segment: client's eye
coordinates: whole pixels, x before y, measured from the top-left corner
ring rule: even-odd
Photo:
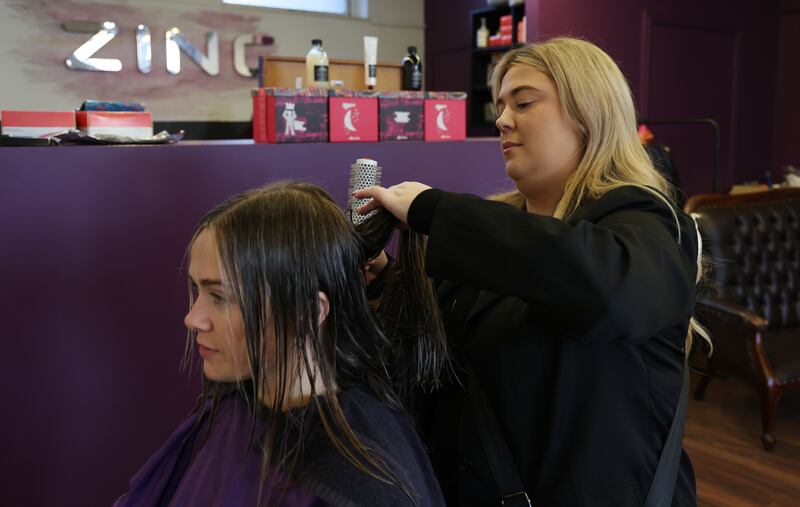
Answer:
[[[215,292],[210,292],[209,295],[212,300],[214,304],[225,304],[227,300],[227,298],[223,295],[219,293]]]

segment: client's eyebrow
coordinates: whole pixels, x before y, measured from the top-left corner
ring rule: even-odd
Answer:
[[[221,280],[213,279],[202,279],[199,283],[195,281],[193,277],[189,276],[189,280],[193,283],[204,287],[213,286],[223,286]]]

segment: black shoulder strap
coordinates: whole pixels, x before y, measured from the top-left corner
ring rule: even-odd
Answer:
[[[683,367],[684,371],[681,392],[673,421],[662,451],[649,492],[644,504],[645,507],[666,507],[671,506],[679,469],[682,451],[682,442],[684,433],[690,383],[688,361],[685,357]]]
[[[501,506],[533,506],[519,476],[508,446],[481,385],[471,367],[469,367],[469,397],[483,448],[492,474],[501,496]],[[679,469],[688,401],[688,392],[690,383],[688,363],[684,359],[684,371],[681,392],[673,421],[660,457],[644,507],[667,507],[671,505]]]
[[[532,505],[519,476],[507,443],[501,432],[499,424],[484,392],[472,368],[468,366],[469,372],[469,398],[486,458],[501,496],[501,505],[512,507],[519,506],[528,507]]]

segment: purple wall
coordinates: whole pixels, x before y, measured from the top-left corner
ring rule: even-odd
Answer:
[[[782,167],[786,165],[800,166],[800,96],[798,84],[800,80],[800,0],[782,0],[780,7],[780,19],[777,82],[775,98],[775,113],[773,133],[773,154],[772,167],[776,174],[782,174]]]
[[[470,31],[470,11],[486,8],[488,4],[483,0],[425,0],[425,7],[425,63],[426,89],[443,91],[470,90],[470,71],[472,42],[474,35]]]
[[[495,142],[470,141],[447,143],[416,143],[248,145],[186,143],[177,146],[129,147],[0,148],[0,264],[4,278],[0,289],[4,366],[0,368],[5,406],[0,423],[2,439],[0,505],[50,506],[55,505],[108,505],[126,489],[127,480],[166,438],[191,407],[199,386],[197,376],[191,381],[179,368],[185,336],[182,320],[187,307],[183,257],[194,226],[204,212],[232,194],[278,179],[299,179],[320,184],[345,203],[350,164],[358,157],[373,157],[381,163],[386,185],[414,179],[447,189],[484,194],[508,188],[499,147]]]

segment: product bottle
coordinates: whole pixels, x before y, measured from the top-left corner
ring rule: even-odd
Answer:
[[[329,88],[329,62],[328,57],[322,46],[322,40],[318,39],[314,39],[310,50],[306,57],[307,83],[309,87],[318,88]]]
[[[487,47],[488,43],[489,31],[486,25],[486,18],[481,18],[481,25],[477,32],[476,47],[483,48]]]
[[[421,60],[417,52],[417,48],[413,46],[408,46],[408,53],[404,58],[402,62],[402,90],[415,90],[417,91],[422,89],[422,65]]]

